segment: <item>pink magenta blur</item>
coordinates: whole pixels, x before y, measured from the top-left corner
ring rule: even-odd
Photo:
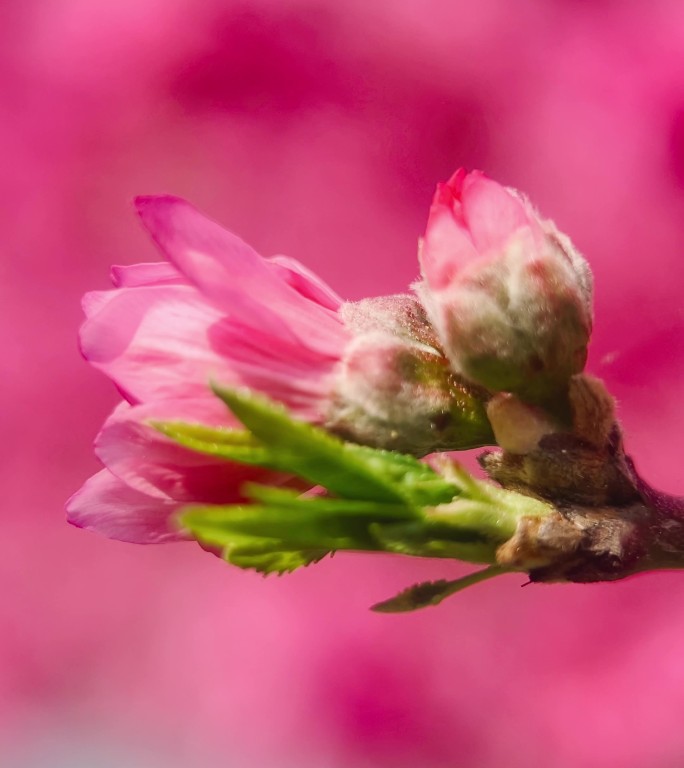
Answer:
[[[413,0],[309,0],[117,0],[3,0],[0,53],[3,252],[0,260],[3,534],[0,538],[0,763],[12,765],[246,766],[265,768],[501,768],[657,768],[680,765],[684,746],[684,582],[680,573],[642,576],[618,585],[521,588],[517,577],[502,578],[423,615],[387,618],[370,614],[366,606],[413,582],[460,576],[460,565],[342,555],[284,579],[264,578],[230,568],[192,546],[137,548],[75,529],[64,522],[63,501],[99,468],[89,443],[122,395],[77,354],[81,295],[105,284],[109,266],[160,260],[130,212],[130,201],[142,191],[174,192],[236,231],[261,254],[291,254],[349,299],[399,292],[417,278],[416,248],[436,182],[460,166],[483,169],[490,178],[525,191],[588,258],[596,279],[595,315],[588,367],[616,394],[629,452],[651,484],[683,494],[684,288],[684,4],[677,2],[454,0],[427,5]]]

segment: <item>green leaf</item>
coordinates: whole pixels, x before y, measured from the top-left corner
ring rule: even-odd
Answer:
[[[292,419],[282,407],[252,394],[216,389],[224,401],[251,431],[222,429],[178,422],[152,422],[153,426],[172,439],[192,450],[232,461],[274,469],[300,476],[312,483],[322,485],[341,498],[364,498],[397,503],[401,501],[415,506],[434,505],[450,501],[456,492],[454,485],[426,464],[410,456],[344,442],[309,424]]]
[[[249,505],[201,506],[186,507],[181,516],[181,524],[198,539],[212,546],[221,546],[227,559],[232,563],[266,572],[284,572],[319,559],[326,553],[339,550],[383,550],[371,530],[377,520],[392,523],[419,519],[419,512],[409,505],[333,498],[325,496],[301,496],[296,491],[246,483],[242,492],[254,503]]]
[[[209,427],[203,424],[179,422],[153,422],[154,425],[173,436],[175,434],[186,439],[193,439],[204,444],[213,444],[217,445],[251,447],[260,445],[255,437],[248,431],[222,427]]]
[[[290,573],[299,568],[318,562],[329,553],[325,550],[319,551],[313,550],[308,552],[275,550],[270,549],[266,544],[249,546],[238,546],[225,552],[225,559],[235,566],[245,569],[252,569],[265,575]]]
[[[495,542],[475,529],[463,529],[456,527],[432,527],[426,524],[425,518],[416,523],[374,523],[370,529],[377,542],[377,550],[397,554],[424,557],[455,559],[479,564],[495,562],[497,546],[502,542]]]
[[[202,425],[179,422],[166,422],[152,421],[151,425],[170,438],[191,450],[244,464],[260,466],[270,468],[269,462],[271,455],[268,449],[261,444],[251,433],[245,430],[233,430],[207,427]]]
[[[299,557],[303,563],[318,559],[325,553],[340,550],[366,551],[371,550],[382,550],[371,530],[376,520],[396,522],[417,517],[417,513],[408,506],[320,497],[301,497],[287,490],[248,485],[244,489],[255,503],[249,505],[193,506],[185,508],[181,516],[181,523],[196,538],[209,545],[221,547],[231,562],[245,562],[245,556],[249,554],[249,567],[260,567],[254,564],[253,555],[258,555],[259,563],[267,561],[271,570],[284,567],[271,565],[269,557],[289,552],[288,565]]]
[[[344,442],[319,428],[292,418],[283,407],[251,393],[214,388],[247,430],[214,429],[200,425],[171,422],[154,424],[163,433],[188,448],[223,459],[277,470],[326,489],[325,495],[303,495],[291,488],[245,484],[240,490],[250,503],[227,505],[197,505],[184,508],[179,522],[201,543],[221,549],[227,562],[264,573],[285,573],[318,560],[337,550],[385,552],[424,557],[452,558],[477,563],[495,564],[497,548],[513,535],[522,516],[544,516],[551,508],[541,501],[476,481],[466,470],[445,458],[437,470],[411,456]],[[458,581],[419,585],[378,606],[376,610],[409,610],[436,603],[465,586],[501,572],[495,567]]]
[[[226,561],[243,568],[251,568],[265,574],[291,572],[297,568],[317,561],[329,553],[330,549],[321,547],[318,535],[312,546],[310,541],[305,542],[306,546],[302,546],[305,533],[299,535],[297,543],[293,545],[276,534],[268,523],[268,518],[262,518],[262,526],[259,525],[260,509],[256,507],[240,507],[236,505],[223,507],[189,507],[183,513],[180,519],[183,526],[205,545],[220,548]]]
[[[315,485],[320,485],[342,498],[371,500],[392,503],[412,503],[411,489],[434,476],[438,481],[438,475],[431,470],[418,469],[408,458],[396,459],[396,454],[364,448],[344,442],[307,423],[293,420],[284,408],[252,394],[215,387],[214,391],[228,406],[235,415],[269,451],[269,466],[298,475]],[[409,477],[406,487],[396,481],[403,477]],[[442,480],[441,495],[446,495],[446,484]]]
[[[282,509],[292,509],[296,510],[305,509],[312,511],[319,517],[342,515],[349,518],[359,517],[367,517],[373,520],[383,519],[398,520],[421,519],[418,511],[405,504],[390,504],[373,501],[342,499],[321,495],[308,496],[302,495],[299,491],[278,487],[266,486],[252,483],[248,483],[243,486],[243,493],[251,500],[269,506],[276,506]]]
[[[470,586],[506,573],[506,569],[493,566],[458,579],[450,581],[440,580],[433,582],[424,582],[411,586],[392,598],[374,605],[370,609],[376,612],[389,613],[408,612],[431,606],[437,605],[450,596]]]
[[[410,455],[354,444],[347,444],[347,451],[382,474],[400,487],[402,495],[416,505],[421,506],[437,505],[451,501],[458,492],[458,488],[448,479],[437,472],[430,466]]]

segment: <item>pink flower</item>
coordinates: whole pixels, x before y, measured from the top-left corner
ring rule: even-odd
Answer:
[[[511,391],[536,402],[547,400],[566,386],[570,376],[583,370],[592,323],[592,280],[588,265],[550,221],[542,220],[521,193],[504,188],[479,172],[468,173],[461,168],[447,183],[439,185],[430,212],[420,258],[424,281],[418,290],[453,368],[470,380],[495,391]]]
[[[268,393],[305,419],[322,420],[331,377],[349,337],[337,313],[342,301],[326,285],[293,259],[282,257],[264,260],[249,246],[180,199],[166,196],[137,198],[136,204],[140,217],[168,262],[113,268],[112,279],[117,289],[87,294],[83,303],[87,317],[80,334],[81,348],[86,359],[113,380],[131,403],[173,398],[212,397],[207,384],[212,377],[223,384],[248,386]]]
[[[181,507],[190,503],[233,503],[243,500],[239,490],[246,481],[281,484],[287,477],[276,473],[223,461],[189,450],[166,438],[147,422],[157,420],[182,420],[229,428],[238,426],[220,401],[207,398],[163,399],[147,404],[132,405],[122,402],[107,420],[95,441],[95,453],[106,467],[89,479],[67,504],[68,521],[77,526],[94,530],[111,538],[138,543],[158,543],[184,539],[184,535],[174,522],[174,515]]]
[[[177,420],[219,427],[235,426],[225,407],[213,394],[208,383],[249,387],[285,404],[296,417],[313,422],[354,441],[422,454],[436,450],[481,445],[492,439],[480,392],[455,379],[416,298],[406,295],[344,305],[331,289],[295,260],[280,256],[264,260],[251,247],[178,198],[146,197],[136,200],[141,219],[168,262],[112,268],[113,290],[88,293],[84,299],[85,321],[79,338],[85,358],[114,381],[127,402],[115,410],[95,442],[95,450],[106,469],[93,477],[68,503],[69,521],[127,541],[164,541],[181,537],[171,518],[180,505],[196,502],[226,503],[240,498],[239,489],[245,480],[258,478],[263,482],[282,482],[284,478],[197,455],[165,438],[148,423],[152,420]]]
[[[221,383],[254,387],[282,401],[303,418],[320,422],[330,377],[349,336],[336,313],[341,301],[330,289],[295,261],[280,256],[266,261],[235,236],[210,221],[185,202],[171,197],[137,199],[139,215],[169,262],[112,268],[114,290],[89,293],[83,299],[86,320],[79,336],[84,357],[113,380],[126,399],[109,418],[95,441],[95,452],[106,468],[91,478],[67,503],[68,521],[124,541],[154,543],[184,538],[172,519],[179,508],[192,502],[227,503],[241,500],[240,488],[247,481],[282,483],[284,476],[219,460],[186,449],[161,434],[148,422],[156,420],[176,420],[227,428],[239,426],[223,404],[209,390],[212,377]]]

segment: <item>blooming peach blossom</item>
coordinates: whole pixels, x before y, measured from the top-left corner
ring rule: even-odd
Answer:
[[[87,318],[79,334],[85,359],[108,375],[132,403],[172,398],[212,397],[208,384],[211,377],[225,384],[240,384],[266,390],[303,417],[320,420],[323,416],[321,409],[330,387],[330,379],[350,336],[336,314],[342,301],[324,284],[294,260],[280,257],[267,261],[236,236],[212,222],[183,200],[167,196],[138,198],[137,207],[140,217],[169,263],[145,264],[113,268],[114,290],[87,294],[83,303]]]
[[[83,302],[86,318],[79,337],[85,359],[112,379],[127,400],[110,417],[95,443],[96,453],[107,469],[94,476],[68,503],[69,521],[124,540],[151,542],[181,538],[173,523],[173,513],[184,503],[240,500],[240,486],[248,479],[283,481],[266,473],[196,456],[155,431],[149,420],[180,420],[218,427],[236,426],[229,414],[211,392],[210,382],[251,388],[285,404],[297,417],[323,426],[354,441],[423,455],[433,450],[481,445],[493,439],[483,404],[487,394],[455,379],[418,301],[408,294],[346,305],[327,285],[295,260],[282,256],[264,259],[238,237],[207,218],[182,199],[166,196],[136,199],[141,220],[168,261],[112,268],[113,290],[87,293]]]

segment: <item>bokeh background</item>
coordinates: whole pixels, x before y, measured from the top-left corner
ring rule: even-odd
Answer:
[[[684,763],[684,575],[647,575],[609,586],[526,586],[515,576],[482,585],[424,613],[392,617],[370,614],[366,606],[415,581],[461,573],[461,566],[385,557],[340,556],[290,577],[268,579],[231,569],[193,546],[142,547],[112,542],[65,525],[63,502],[96,468],[89,444],[117,396],[110,384],[80,361],[76,346],[82,292],[107,286],[108,265],[155,259],[154,251],[132,215],[130,200],[137,193],[171,192],[186,197],[254,244],[263,254],[286,253],[308,264],[350,299],[402,290],[417,275],[415,252],[435,183],[463,164],[524,190],[586,253],[596,274],[596,327],[590,365],[617,394],[630,449],[645,477],[664,490],[683,493],[684,279],[684,5],[678,0],[375,0],[223,0],[3,0],[0,4],[0,435],[0,765],[15,768],[174,768],[183,766],[245,768],[571,768],[676,768]]]

